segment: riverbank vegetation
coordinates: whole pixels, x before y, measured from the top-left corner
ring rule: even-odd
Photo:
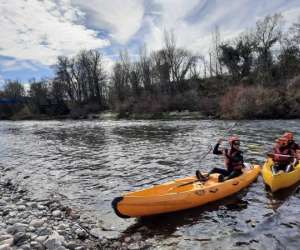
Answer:
[[[87,51],[81,51],[74,57],[59,56],[54,67],[55,75],[53,79],[31,81],[29,90],[25,91],[23,85],[17,81],[8,81],[0,95],[1,105],[0,118],[21,119],[48,117],[86,118],[88,114],[110,110],[119,114],[119,117],[130,117],[136,115],[150,114],[154,117],[159,117],[163,113],[175,111],[194,111],[200,113],[205,117],[212,117],[226,119],[275,118],[300,118],[300,21],[294,23],[287,29],[282,28],[283,17],[279,14],[275,14],[257,22],[253,29],[245,31],[233,39],[227,41],[223,40],[217,27],[212,34],[211,48],[208,55],[199,55],[177,46],[175,36],[172,32],[165,32],[164,46],[161,50],[150,52],[145,48],[141,48],[139,57],[133,60],[126,51],[121,51],[119,60],[115,63],[110,73],[104,70],[105,62],[101,52],[95,50]]]

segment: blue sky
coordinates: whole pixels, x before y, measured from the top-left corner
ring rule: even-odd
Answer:
[[[212,30],[218,25],[223,40],[230,39],[246,29],[254,27],[257,20],[262,18],[269,14],[282,13],[287,26],[298,20],[300,13],[300,0],[294,0],[17,0],[13,1],[5,0],[0,0],[0,29],[1,33],[0,40],[0,85],[6,79],[18,79],[25,83],[32,78],[50,77],[54,74],[51,66],[55,63],[58,55],[74,56],[80,49],[97,49],[103,52],[107,69],[111,68],[118,55],[118,51],[123,48],[128,48],[130,54],[134,56],[138,54],[139,46],[147,45],[148,50],[155,50],[162,47],[164,30],[173,30],[178,45],[199,54],[206,54],[210,46]]]

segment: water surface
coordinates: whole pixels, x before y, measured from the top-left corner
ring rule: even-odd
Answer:
[[[287,246],[291,249],[297,249],[300,242],[300,198],[299,189],[295,186],[274,196],[265,191],[261,177],[247,189],[225,200],[202,207],[176,213],[141,219],[124,220],[117,217],[112,210],[110,203],[113,198],[125,192],[149,186],[193,174],[196,169],[206,170],[223,165],[223,158],[209,154],[204,160],[202,156],[219,138],[228,136],[228,128],[232,127],[233,121],[190,120],[186,121],[132,121],[123,120],[119,121],[44,121],[0,122],[0,166],[3,176],[13,178],[29,189],[36,198],[57,194],[65,201],[81,209],[103,223],[106,228],[129,235],[139,232],[145,240],[155,248],[170,249],[196,249],[200,247],[212,249],[283,249]],[[282,121],[273,119],[272,121],[243,121],[236,124],[230,133],[240,135],[245,158],[247,162],[262,164],[268,151],[272,148],[275,139],[286,130],[297,131],[299,120]],[[300,141],[299,133],[296,138]]]

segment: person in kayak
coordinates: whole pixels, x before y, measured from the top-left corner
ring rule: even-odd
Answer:
[[[285,132],[283,136],[284,139],[285,137],[288,141],[288,145],[286,146],[290,149],[295,151],[296,153],[296,150],[300,150],[300,146],[294,141],[294,136],[292,132]]]
[[[272,169],[273,174],[277,174],[280,171],[290,172],[293,168],[292,167],[293,164],[291,164],[295,156],[295,152],[289,145],[289,140],[285,137],[281,137],[276,140],[275,148],[274,146],[273,153],[274,153],[272,157],[274,162]]]
[[[237,177],[242,174],[242,169],[244,166],[243,153],[240,149],[240,141],[239,137],[235,136],[233,136],[229,138],[230,149],[226,149],[220,150],[219,147],[223,140],[224,139],[220,139],[213,149],[213,154],[220,155],[224,155],[225,159],[225,165],[227,169],[215,168],[210,171],[207,176],[202,175],[199,170],[196,171],[196,175],[199,180],[207,180],[210,174],[217,173],[219,173],[219,182],[222,182],[227,180],[233,178]]]

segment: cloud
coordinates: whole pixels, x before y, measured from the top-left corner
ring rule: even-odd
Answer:
[[[37,71],[37,69],[31,62],[27,61],[17,60],[13,59],[3,60],[3,59],[0,61],[1,71],[5,73],[6,72],[22,70],[26,70]]]
[[[82,0],[74,0],[73,3],[87,13],[86,18],[88,19],[87,24],[96,29],[99,29],[107,31],[110,37],[115,41],[122,44],[126,44],[136,33],[140,28],[142,24],[144,15],[144,5],[142,0],[88,0],[90,1]]]
[[[12,1],[0,0],[0,28],[1,32],[0,47],[0,55],[12,57],[21,60],[31,60],[43,64],[50,65],[54,63],[58,55],[73,55],[81,49],[93,49],[102,48],[110,44],[107,39],[98,38],[99,33],[93,29],[88,29],[82,24],[84,17],[84,13],[77,8],[71,5],[71,0],[65,0],[57,1],[45,0],[41,1],[37,0],[25,0]]]
[[[269,14],[271,15],[282,11],[285,17],[290,15],[287,19],[288,24],[299,14],[300,3],[296,0],[276,0],[272,1],[262,0],[231,0],[229,5],[222,0],[191,0],[188,5],[185,0],[176,0],[178,1],[168,0],[162,1],[158,0],[154,0],[156,9],[155,14],[146,18],[149,31],[144,38],[150,49],[155,50],[160,49],[163,44],[163,38],[164,30],[173,31],[175,35],[178,45],[197,53],[207,54],[212,42],[212,33],[217,25],[220,31],[222,41],[231,39],[235,37],[240,33],[250,28],[254,28],[257,21]]]
[[[132,57],[138,55],[138,48],[146,44],[149,50],[156,50],[162,48],[163,42],[164,30],[173,31],[176,37],[177,45],[198,54],[207,55],[212,43],[212,31],[218,26],[223,41],[231,39],[247,29],[255,27],[256,22],[267,15],[282,12],[287,26],[298,19],[300,11],[300,5],[299,0],[213,0],[82,0],[20,0],[16,1],[0,0],[0,28],[1,32],[0,45],[0,74],[6,78],[15,72],[18,77],[22,74],[27,76],[34,73],[39,76],[43,73],[51,75],[42,65],[49,65],[54,64],[58,55],[74,56],[80,49],[100,49],[105,56],[104,60],[107,69],[111,70],[119,50],[128,47]],[[10,60],[2,60],[1,55],[12,59]]]

